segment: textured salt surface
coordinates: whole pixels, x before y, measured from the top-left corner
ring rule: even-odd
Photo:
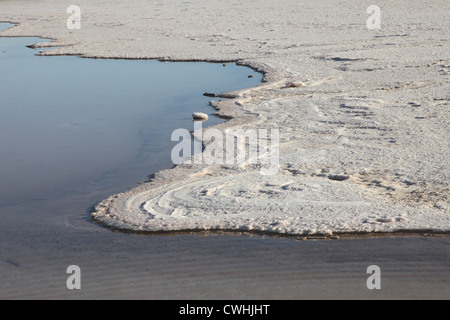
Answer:
[[[346,1],[287,1],[282,4],[265,0],[233,4],[217,1],[194,1],[181,3],[171,0],[161,3],[132,0],[125,5],[118,1],[78,1],[86,13],[82,29],[75,32],[67,30],[64,25],[65,11],[55,9],[55,1],[46,0],[31,14],[21,10],[22,1],[3,1],[0,20],[19,21],[20,26],[1,33],[8,36],[36,35],[58,40],[52,44],[64,47],[44,52],[45,55],[78,54],[89,57],[149,58],[171,60],[239,61],[266,73],[266,83],[260,87],[231,93],[235,99],[217,104],[220,112],[234,118],[219,129],[227,127],[280,129],[281,138],[279,175],[262,177],[257,167],[248,165],[240,168],[183,166],[157,174],[154,181],[129,192],[111,197],[98,205],[93,215],[96,220],[116,228],[152,231],[190,229],[246,229],[287,233],[326,233],[352,231],[387,231],[421,229],[450,231],[449,184],[449,100],[450,68],[449,27],[446,23],[450,5],[447,1],[434,0],[424,3],[403,0],[383,4],[383,27],[379,32],[366,29],[367,5]],[[286,85],[301,82],[304,86]]]

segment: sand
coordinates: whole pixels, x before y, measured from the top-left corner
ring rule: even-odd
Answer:
[[[449,1],[432,0],[425,4],[418,1],[378,1],[382,11],[382,30],[367,30],[369,2],[337,1],[276,1],[256,0],[251,2],[189,1],[78,1],[82,13],[81,30],[69,30],[66,25],[68,1],[47,0],[36,2],[6,0],[1,3],[0,21],[20,23],[17,27],[1,32],[1,36],[37,36],[56,40],[50,44],[40,44],[36,47],[59,47],[42,53],[46,55],[77,55],[94,58],[157,59],[171,61],[237,61],[265,74],[265,82],[260,86],[226,94],[231,100],[213,103],[219,114],[233,119],[216,128],[280,129],[280,163],[278,175],[264,177],[256,165],[232,166],[183,165],[156,174],[153,181],[122,194],[115,195],[98,204],[93,213],[94,219],[113,228],[142,231],[207,230],[245,230],[291,234],[332,234],[350,232],[391,232],[406,230],[450,231],[449,184],[449,146],[450,56],[448,15],[450,7]],[[301,82],[299,86],[286,85]]]

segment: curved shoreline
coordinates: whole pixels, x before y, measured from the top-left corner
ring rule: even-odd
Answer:
[[[361,44],[356,53],[351,53],[359,44],[349,45],[323,41],[330,49],[324,53],[312,47],[300,52],[300,57],[313,66],[315,77],[306,81],[306,87],[301,89],[285,89],[285,82],[305,80],[301,72],[310,69],[298,65],[297,58],[286,49],[282,58],[263,59],[260,52],[256,50],[253,58],[248,56],[232,60],[265,73],[266,84],[226,94],[234,100],[219,103],[219,112],[234,119],[213,128],[223,129],[234,127],[245,128],[261,125],[270,125],[288,130],[282,135],[283,158],[281,165],[282,176],[278,177],[276,183],[265,182],[253,190],[254,185],[246,183],[239,185],[242,194],[255,194],[263,202],[269,198],[284,201],[282,206],[270,208],[278,214],[273,220],[268,214],[260,220],[255,212],[244,217],[244,221],[227,220],[221,221],[224,230],[231,223],[234,229],[248,229],[244,222],[254,218],[253,228],[266,232],[274,232],[271,223],[282,224],[292,217],[283,213],[290,203],[297,201],[296,221],[318,214],[317,218],[308,221],[307,226],[294,229],[290,226],[277,227],[281,233],[318,234],[334,234],[350,229],[359,232],[393,232],[404,228],[430,230],[450,231],[448,208],[448,184],[444,183],[449,171],[439,167],[446,158],[445,143],[436,140],[445,140],[445,127],[438,133],[429,131],[445,124],[445,86],[448,82],[445,77],[434,83],[435,73],[428,70],[425,61],[432,65],[438,61],[427,58],[428,51],[438,48],[422,46],[420,37],[430,37],[423,29],[414,36],[399,40],[397,47],[383,46],[385,58],[380,57],[377,46],[367,49]],[[94,214],[94,219],[115,227],[152,230],[151,223],[144,226],[138,223],[147,223],[151,216],[140,215],[140,208],[151,199],[157,202],[164,196],[164,203],[157,204],[164,213],[168,202],[179,211],[179,218],[166,217],[170,220],[168,228],[183,230],[186,216],[202,214],[201,206],[195,207],[202,198],[180,193],[175,195],[170,189],[171,183],[180,186],[179,181],[184,179],[184,187],[188,186],[193,177],[200,175],[219,178],[227,176],[222,185],[209,184],[214,191],[218,188],[226,191],[216,194],[217,199],[233,199],[233,185],[239,182],[238,169],[178,167],[172,170],[158,173],[156,180],[143,188],[139,187],[125,194],[115,195],[99,204]],[[404,53],[403,41],[421,53],[417,68],[426,73],[427,79],[419,82],[418,77],[404,70],[415,67],[395,58]],[[171,61],[193,61],[192,58],[180,59],[167,53],[159,58],[144,58],[142,54],[125,52],[114,56],[86,53],[80,55],[87,58],[139,59]],[[149,197],[133,207],[113,207],[142,191],[149,192]],[[344,173],[352,178],[343,183],[328,181],[327,175]],[[250,210],[258,206],[257,199],[249,197],[240,199]],[[217,201],[212,203],[216,210],[226,212],[229,203]],[[201,192],[207,180],[199,178],[191,190]],[[428,86],[435,92],[434,96],[418,91]],[[159,195],[146,188],[169,188]],[[249,180],[260,181],[259,177],[246,170]],[[367,37],[366,42],[383,43],[383,39]],[[428,123],[420,126],[413,117],[427,119]],[[212,62],[221,60],[200,58],[194,61]],[[439,120],[433,120],[431,116],[437,107]],[[167,228],[163,218],[155,228]],[[207,215],[215,215],[209,207],[202,212]],[[415,107],[425,105],[417,116]],[[375,72],[376,76],[374,83],[367,82]],[[54,52],[43,55],[68,55],[64,53]],[[208,229],[214,229],[214,222],[207,222]],[[365,39],[365,35],[357,34],[356,39]],[[428,168],[418,167],[422,161]],[[406,69],[396,68],[395,63]],[[386,64],[395,66],[386,69]],[[436,173],[443,175],[436,179]],[[361,88],[360,82],[367,84]],[[430,159],[426,154],[437,158]]]
[[[201,230],[194,230],[160,231],[142,231],[130,229],[122,229],[113,227],[100,221],[96,221],[93,217],[90,221],[114,232],[139,236],[150,236],[166,237],[192,235],[203,237],[214,236],[234,236],[257,237],[279,239],[293,239],[298,241],[337,240],[387,238],[406,238],[413,237],[450,238],[450,231],[440,231],[421,229],[423,230],[398,230],[390,232],[339,232],[332,235],[326,234],[316,234],[312,235],[300,234],[291,234],[250,230],[217,229]]]

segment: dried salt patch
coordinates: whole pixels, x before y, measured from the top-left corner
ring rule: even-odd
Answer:
[[[208,120],[208,115],[204,113],[197,112],[192,115],[195,120]]]
[[[287,89],[288,88],[292,88],[305,87],[305,84],[302,82],[290,82],[286,84]]]

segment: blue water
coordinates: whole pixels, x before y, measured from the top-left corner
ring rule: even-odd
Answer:
[[[171,142],[172,131],[179,128],[193,129],[192,112],[214,113],[204,92],[220,93],[257,85],[262,77],[250,69],[230,64],[186,63],[164,63],[152,61],[92,60],[73,57],[38,57],[37,52],[25,46],[46,40],[31,38],[0,38],[0,298],[45,297],[59,298],[71,293],[66,289],[67,267],[74,264],[83,268],[83,291],[90,298],[98,298],[96,289],[114,293],[123,289],[117,287],[117,280],[126,287],[137,270],[160,262],[153,249],[160,248],[166,265],[179,265],[186,259],[179,254],[186,251],[186,237],[172,237],[175,247],[167,246],[167,237],[141,237],[113,232],[90,221],[89,208],[112,194],[124,191],[148,179],[148,175],[172,165],[170,158],[172,146],[177,142]],[[211,116],[205,126],[225,121]],[[152,291],[153,283],[143,279],[142,284]],[[103,285],[101,279],[106,275],[108,285]],[[0,24],[0,29],[9,26]],[[74,299],[79,292],[74,292]]]
[[[20,203],[102,190],[121,191],[126,187],[132,187],[152,173],[171,166],[170,153],[175,142],[170,142],[172,131],[178,128],[193,129],[192,112],[203,112],[211,115],[216,111],[208,105],[210,98],[202,96],[206,92],[220,93],[258,85],[263,77],[250,69],[230,64],[226,65],[205,63],[165,63],[154,61],[84,59],[72,56],[54,57],[37,56],[37,52],[25,46],[46,40],[32,38],[0,38],[0,207]],[[212,116],[204,125],[213,125],[225,121]],[[255,78],[247,78],[250,73]]]

